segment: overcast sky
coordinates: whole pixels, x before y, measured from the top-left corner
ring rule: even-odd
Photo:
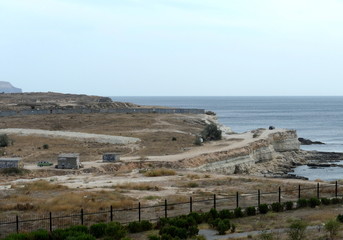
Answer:
[[[0,81],[8,81],[27,92],[36,91],[51,91],[67,93],[76,93],[111,96],[218,96],[311,95],[342,95],[343,85],[343,0],[0,0]]]

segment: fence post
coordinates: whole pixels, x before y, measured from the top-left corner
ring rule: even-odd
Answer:
[[[213,201],[214,206],[213,204],[214,209],[216,209],[216,194],[213,195],[213,199],[214,203]]]
[[[50,211],[49,216],[49,229],[51,233],[52,231],[52,214]]]
[[[258,189],[258,206],[261,204],[260,199],[261,196],[260,189]]]
[[[319,200],[320,196],[320,185],[321,184],[317,183],[317,197]]]
[[[165,218],[169,217],[168,216],[167,211],[167,199],[165,199]]]
[[[240,207],[239,206],[239,194],[240,193],[236,192],[236,208]]]
[[[281,202],[281,187],[279,185],[279,193],[278,200],[280,204]]]
[[[190,213],[192,213],[192,205],[193,201],[192,200],[192,195],[190,198]]]
[[[338,193],[338,183],[336,180],[335,185],[335,196],[337,199]]]
[[[16,216],[16,230],[18,234],[19,232],[19,218],[17,214]]]
[[[139,222],[141,222],[141,205],[140,201],[138,205],[139,215]]]
[[[110,209],[110,222],[113,222],[113,207],[111,204]]]
[[[298,190],[298,199],[302,198],[301,197],[301,187],[299,183]]]
[[[81,220],[81,225],[85,224],[84,223],[84,212],[82,208],[81,211],[81,216],[80,214]]]

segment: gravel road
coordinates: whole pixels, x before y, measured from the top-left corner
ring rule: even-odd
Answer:
[[[139,142],[141,140],[138,138],[127,137],[119,136],[115,136],[99,134],[94,134],[77,132],[59,131],[54,131],[35,129],[8,128],[6,129],[0,129],[0,134],[13,134],[23,136],[34,135],[38,136],[47,137],[66,138],[75,140],[95,142],[103,143],[118,144],[127,144]]]

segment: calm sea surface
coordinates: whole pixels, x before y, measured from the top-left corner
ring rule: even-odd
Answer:
[[[258,128],[266,128],[271,125],[280,128],[297,129],[298,136],[326,143],[325,145],[321,145],[301,146],[306,150],[313,150],[335,152],[343,152],[343,97],[112,97],[113,100],[120,101],[129,102],[142,105],[153,105],[173,107],[192,108],[200,108],[213,111],[217,113],[218,120],[223,124],[230,127],[236,132],[243,132]],[[343,169],[338,167],[338,170],[343,178]],[[307,170],[302,169],[303,172]]]

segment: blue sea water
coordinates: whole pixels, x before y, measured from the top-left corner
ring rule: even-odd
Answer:
[[[306,150],[313,150],[335,152],[343,152],[343,97],[112,97],[112,100],[130,102],[142,105],[153,105],[173,107],[194,108],[200,108],[213,111],[217,113],[218,120],[223,124],[230,127],[236,132],[243,132],[258,128],[266,128],[272,125],[279,128],[297,129],[298,136],[326,143],[325,145],[321,145],[301,146]]]
[[[142,105],[149,105],[173,107],[188,108],[199,108],[216,112],[219,121],[223,124],[230,127],[236,132],[243,132],[258,128],[266,128],[272,125],[278,128],[296,129],[299,137],[307,138],[316,141],[320,141],[325,143],[325,145],[319,145],[301,146],[305,150],[312,150],[332,152],[343,152],[343,97],[112,97],[113,100],[118,101],[129,102]],[[295,174],[306,177],[313,180],[318,178],[329,181],[343,178],[343,168],[336,167],[332,168],[313,169],[306,166],[300,166],[295,169]]]

